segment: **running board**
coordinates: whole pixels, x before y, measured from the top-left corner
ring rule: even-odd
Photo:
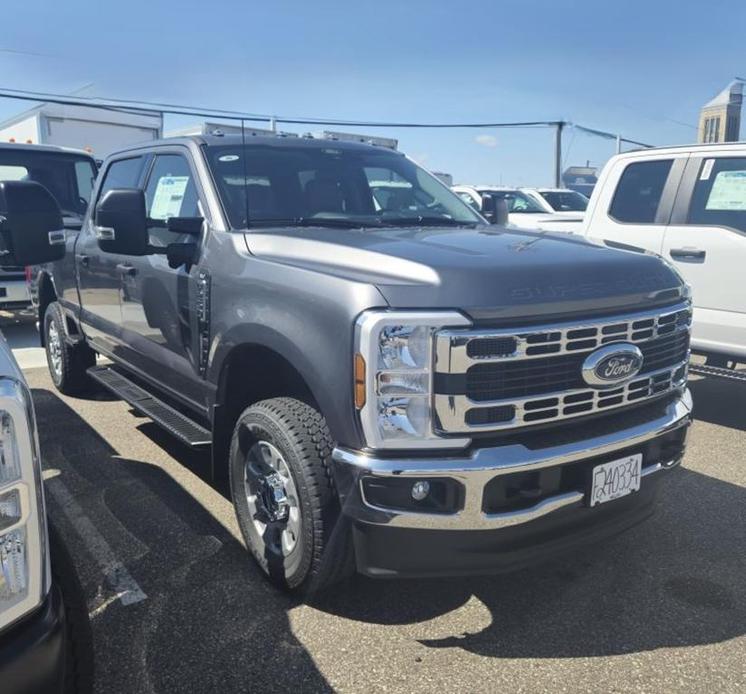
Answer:
[[[110,367],[104,366],[90,367],[87,372],[93,379],[141,413],[147,416],[170,433],[190,447],[199,447],[211,445],[211,436],[209,431],[182,413],[160,400],[144,389]]]
[[[689,369],[689,373],[704,376],[710,376],[734,381],[738,381],[746,383],[746,371],[741,371],[733,369],[719,367],[709,366],[702,364],[690,364]]]

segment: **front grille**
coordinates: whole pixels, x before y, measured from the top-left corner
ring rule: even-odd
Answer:
[[[525,397],[557,390],[577,389],[587,387],[581,375],[581,366],[592,350],[586,350],[572,354],[524,361],[478,364],[467,369],[464,392],[469,398],[476,401],[494,400],[511,397]],[[680,363],[687,356],[689,337],[687,332],[680,331],[638,345],[645,357],[640,375]]]
[[[663,394],[681,386],[686,381],[691,319],[691,310],[689,304],[680,304],[671,308],[596,321],[580,325],[569,323],[516,330],[482,331],[444,331],[438,335],[436,343],[435,409],[443,433],[463,433],[482,430],[499,430],[585,415],[626,405]],[[634,343],[643,354],[643,363],[638,375],[622,385],[608,389],[593,389],[582,377],[582,364],[595,349],[615,342]]]

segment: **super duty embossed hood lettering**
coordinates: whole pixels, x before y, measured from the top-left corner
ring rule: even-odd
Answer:
[[[256,256],[376,285],[392,307],[460,307],[478,320],[497,320],[510,317],[590,310],[595,312],[633,306],[655,305],[677,297],[681,282],[677,274],[654,255],[614,249],[576,237],[548,233],[506,230],[486,226],[477,228],[432,228],[348,229],[316,228],[263,230],[245,234],[249,252]]]

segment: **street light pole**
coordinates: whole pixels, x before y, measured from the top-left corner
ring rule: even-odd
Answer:
[[[555,123],[556,130],[555,137],[555,172],[554,179],[556,188],[561,188],[562,147],[562,137],[563,129],[565,125],[565,121],[559,121]]]

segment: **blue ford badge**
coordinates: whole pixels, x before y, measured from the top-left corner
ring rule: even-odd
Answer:
[[[643,366],[643,354],[637,346],[627,343],[616,343],[599,348],[590,354],[582,364],[582,376],[586,383],[595,388],[607,388],[624,383],[635,376]]]

